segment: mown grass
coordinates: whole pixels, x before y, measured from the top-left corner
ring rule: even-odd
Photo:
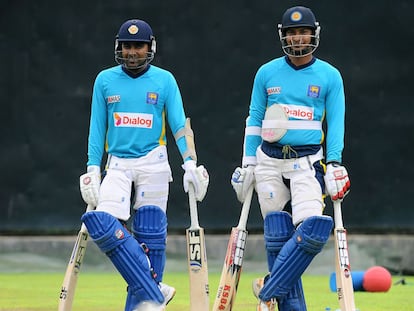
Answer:
[[[64,275],[60,273],[12,273],[8,274],[2,273],[0,277],[0,311],[56,311],[61,283]],[[123,310],[126,284],[117,273],[89,273],[85,272],[80,274],[73,307],[73,311],[89,311],[93,310],[106,311],[118,311]],[[408,311],[414,310],[414,277],[405,277],[405,284],[393,285],[389,291],[384,293],[355,292],[355,298],[358,309],[362,311],[387,311],[391,310]],[[325,275],[321,276],[305,275],[302,280],[309,311],[326,310],[339,310],[336,294],[329,289],[329,276]],[[178,272],[170,273],[166,272],[164,281],[178,289],[175,297],[167,307],[167,311],[184,311],[189,310],[189,285],[187,273]],[[251,292],[251,279],[261,276],[256,273],[242,272],[237,298],[233,310],[238,311],[255,310],[256,301]],[[219,273],[209,273],[211,307],[212,307],[219,280]],[[393,284],[402,278],[393,276]]]

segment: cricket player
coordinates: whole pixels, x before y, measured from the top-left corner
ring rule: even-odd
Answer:
[[[287,55],[271,60],[259,68],[254,79],[248,116],[246,123],[243,149],[242,166],[235,169],[231,182],[239,200],[243,203],[248,188],[254,182],[264,222],[264,237],[269,273],[266,277],[253,281],[253,291],[259,300],[257,310],[304,311],[306,307],[301,281],[301,276],[312,260],[322,249],[327,241],[333,226],[331,217],[323,215],[325,191],[330,195],[332,200],[342,200],[349,190],[350,182],[346,168],[341,164],[344,144],[345,103],[343,82],[339,71],[331,65],[313,55],[318,46],[320,37],[320,26],[311,10],[302,6],[294,6],[285,12],[278,27],[279,36],[283,51]],[[327,128],[326,137],[322,125],[325,120]],[[291,213],[284,210],[290,202]]]
[[[174,297],[175,289],[162,282],[166,258],[167,220],[166,214],[169,191],[169,184],[172,180],[172,174],[168,159],[166,144],[166,129],[167,123],[174,136],[176,144],[183,159],[184,176],[183,181],[184,190],[188,192],[189,182],[194,185],[196,200],[202,201],[206,193],[210,177],[203,165],[197,166],[196,155],[190,122],[186,120],[182,99],[177,83],[172,73],[151,64],[156,52],[156,41],[150,25],[143,20],[134,19],[123,22],[115,39],[115,59],[118,65],[102,71],[97,75],[93,89],[88,145],[87,172],[80,177],[80,191],[85,202],[97,208],[93,211],[85,213],[82,217],[90,235],[99,248],[107,255],[128,284],[125,311],[132,311],[141,302],[154,302],[160,305],[160,311]],[[131,203],[134,210],[130,234],[125,225],[130,216]],[[104,155],[107,155],[104,176],[101,180],[101,166]]]

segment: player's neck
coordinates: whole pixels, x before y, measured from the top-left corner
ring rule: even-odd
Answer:
[[[133,78],[136,78],[142,75],[146,72],[147,72],[150,67],[149,63],[146,67],[135,69],[128,69],[124,66],[122,66],[122,70],[128,75]]]
[[[290,61],[293,65],[297,66],[297,67],[305,65],[311,62],[313,58],[313,55],[311,54],[301,57],[298,57],[288,56]]]

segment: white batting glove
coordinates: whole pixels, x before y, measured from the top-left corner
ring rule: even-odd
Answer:
[[[206,194],[209,183],[209,176],[207,171],[203,165],[197,167],[195,160],[189,160],[185,161],[182,167],[185,171],[183,178],[183,183],[184,191],[188,194],[189,183],[192,183],[194,187],[195,195],[196,200],[201,202],[204,198]]]
[[[324,177],[326,189],[327,193],[330,195],[332,200],[341,200],[349,193],[350,189],[350,182],[346,168],[338,163],[329,163],[327,165],[326,172]]]
[[[98,205],[99,197],[99,192],[101,181],[101,175],[99,166],[88,166],[87,173],[80,176],[80,191],[83,199],[87,204],[95,207]]]
[[[255,167],[254,165],[250,165],[242,168],[238,167],[236,168],[232,175],[231,182],[233,188],[236,193],[237,197],[238,200],[242,203],[244,202],[249,188],[255,182],[254,171]]]

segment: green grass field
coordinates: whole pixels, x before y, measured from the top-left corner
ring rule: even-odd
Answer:
[[[0,277],[0,311],[56,311],[61,283],[63,279],[63,273],[2,273]],[[73,307],[73,311],[119,311],[123,310],[125,295],[125,282],[117,273],[89,273],[85,272],[80,274]],[[414,311],[414,277],[405,277],[406,285],[393,285],[389,291],[384,293],[355,292],[355,298],[358,309],[362,311],[388,311],[392,310],[405,311]],[[329,284],[329,276],[304,275],[303,284],[309,311],[325,310],[330,307],[332,311],[339,309],[336,294],[330,291]],[[174,272],[176,273],[166,273],[163,281],[177,288],[177,294],[166,309],[172,311],[184,311],[189,310],[189,287],[187,273]],[[259,276],[258,274],[243,272],[241,278],[234,311],[255,310],[256,300],[251,291],[251,280]],[[219,279],[219,273],[212,273],[209,275],[211,306],[212,307]],[[393,284],[402,277],[393,276]]]

